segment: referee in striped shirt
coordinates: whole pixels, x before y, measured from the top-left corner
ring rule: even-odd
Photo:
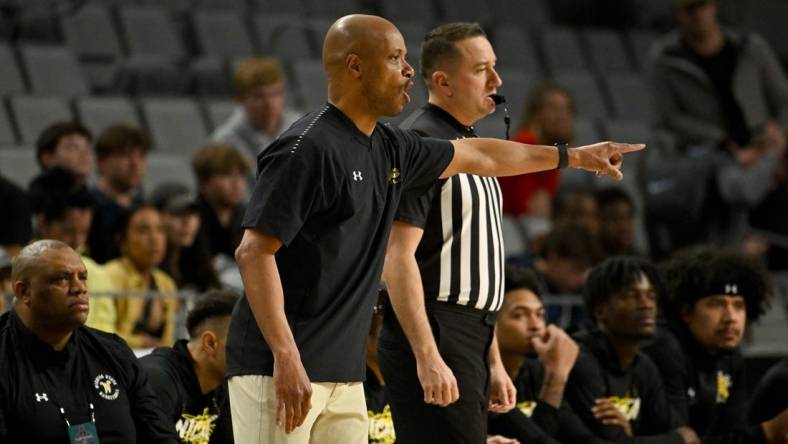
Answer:
[[[427,188],[404,194],[398,208],[390,238],[383,276],[390,298],[378,346],[378,355],[386,384],[390,391],[392,412],[398,441],[408,443],[424,442],[481,443],[486,438],[487,411],[504,412],[514,407],[516,391],[503,366],[494,336],[495,316],[503,301],[504,254],[501,226],[501,192],[496,178],[463,174],[435,181]],[[404,120],[401,126],[425,136],[451,140],[476,136],[471,125],[496,110],[491,96],[502,83],[495,69],[495,54],[482,28],[476,23],[450,23],[434,29],[425,37],[421,52],[421,72],[429,90],[429,102]]]

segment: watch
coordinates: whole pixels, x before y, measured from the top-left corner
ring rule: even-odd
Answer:
[[[558,148],[559,159],[557,168],[562,169],[567,167],[569,162],[568,155],[568,151],[569,145],[565,143],[557,143],[554,145]]]

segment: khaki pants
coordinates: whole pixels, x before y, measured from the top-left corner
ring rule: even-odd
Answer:
[[[243,444],[331,444],[359,444],[368,442],[368,421],[363,386],[361,382],[349,383],[312,383],[311,408],[303,424],[287,435],[284,431],[284,427],[276,427],[276,399],[272,376],[247,375],[233,377],[228,380],[234,438],[235,442]]]

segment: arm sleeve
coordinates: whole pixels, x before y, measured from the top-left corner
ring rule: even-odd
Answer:
[[[550,436],[555,436],[559,426],[559,409],[556,408],[542,401],[537,401],[537,404],[530,418],[546,433]]]
[[[681,347],[675,339],[667,333],[658,333],[656,341],[644,347],[643,352],[649,356],[658,370],[667,401],[670,406],[676,424],[680,426],[688,424],[687,374],[685,356]]]
[[[772,49],[764,39],[759,35],[753,35],[751,41],[756,57],[762,62],[764,89],[763,93],[768,101],[776,119],[784,129],[788,129],[788,80],[778,58]]]
[[[312,214],[328,207],[326,196],[333,196],[337,187],[338,177],[328,154],[324,152],[310,139],[299,139],[293,137],[275,142],[259,160],[257,180],[242,223],[242,228],[254,228],[276,238],[286,245],[292,241]]]
[[[422,188],[439,178],[454,157],[454,147],[449,141],[419,136],[416,132],[397,129],[393,129],[401,149],[401,172],[403,179],[404,190]]]
[[[139,360],[140,365],[147,377],[151,389],[156,395],[156,399],[160,408],[164,413],[166,417],[171,418],[173,425],[180,412],[179,407],[180,402],[176,387],[175,376],[170,373],[158,363],[155,357],[149,355]]]
[[[425,190],[421,188],[406,190],[401,197],[395,218],[395,220],[424,228],[431,209],[433,200],[440,191],[442,181],[436,181],[429,188]]]
[[[559,443],[536,424],[535,421],[523,414],[518,408],[515,408],[506,413],[497,415],[490,415],[488,423],[488,433],[492,435],[501,435],[510,438],[515,438],[523,443],[554,444]]]
[[[119,340],[119,350],[122,354],[121,358],[124,363],[127,376],[127,390],[131,411],[137,434],[137,443],[160,443],[175,444],[179,442],[172,422],[161,408],[148,380],[147,374],[141,367],[133,353],[123,342]]]

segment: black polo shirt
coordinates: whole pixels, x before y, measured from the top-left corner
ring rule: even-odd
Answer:
[[[32,333],[12,310],[0,316],[0,443],[15,443],[60,444],[69,442],[66,423],[59,412],[59,405],[72,425],[90,421],[90,402],[94,405],[96,426],[101,443],[177,443],[172,423],[166,421],[145,374],[131,350],[120,337],[82,326],[75,330],[63,350],[56,351]]]
[[[194,363],[187,348],[188,340],[178,340],[173,347],[161,347],[140,359],[140,363],[147,373],[152,387],[157,396],[160,406],[175,428],[182,442],[189,443],[232,444],[233,440],[229,401],[225,385],[221,385],[216,389],[203,394],[194,369]]]
[[[328,104],[299,120],[258,157],[257,181],[242,225],[273,236],[284,244],[275,256],[284,292],[285,312],[307,374],[312,382],[338,382],[361,381],[365,378],[367,337],[377,293],[389,231],[403,190],[427,186],[443,172],[454,156],[451,142],[419,137],[415,134],[377,123],[370,138],[362,133],[349,118],[333,105]],[[228,375],[272,375],[273,357],[259,330],[245,296],[239,300],[232,317],[227,347]]]

